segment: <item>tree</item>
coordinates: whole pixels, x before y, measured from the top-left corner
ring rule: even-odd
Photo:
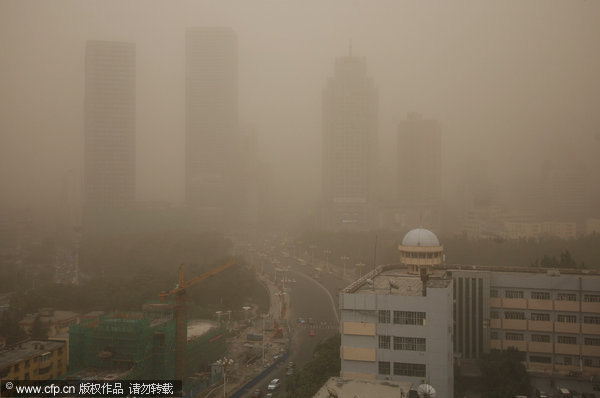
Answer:
[[[313,359],[306,364],[299,372],[290,379],[286,386],[286,397],[291,398],[305,398],[313,397],[325,382],[331,377],[338,376],[340,371],[340,351],[341,337],[339,333],[319,343],[315,348],[313,354]]]
[[[511,397],[517,395],[528,395],[530,388],[530,379],[525,367],[522,362],[523,353],[510,346],[507,350],[492,350],[489,354],[485,354],[480,360],[480,365],[482,373],[483,396],[491,398],[500,398]]]

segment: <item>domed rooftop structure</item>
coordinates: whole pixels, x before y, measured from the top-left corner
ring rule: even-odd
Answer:
[[[402,246],[430,247],[440,246],[440,243],[436,235],[432,232],[426,229],[418,228],[410,231],[406,234],[402,242]]]

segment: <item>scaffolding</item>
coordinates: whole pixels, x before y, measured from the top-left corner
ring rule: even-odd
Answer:
[[[176,378],[175,364],[176,342],[175,323],[171,304],[146,304],[141,312],[113,313],[102,315],[97,318],[84,320],[70,328],[69,347],[69,371],[66,378],[83,378],[88,377],[130,380],[168,380]],[[186,351],[186,378],[194,377],[208,369],[208,365],[223,355],[226,349],[226,331],[222,328],[217,328],[187,342]]]

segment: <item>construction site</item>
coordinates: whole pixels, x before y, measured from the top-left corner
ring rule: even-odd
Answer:
[[[154,380],[177,379],[176,370],[176,323],[173,315],[173,304],[150,304],[145,306],[142,312],[114,313],[103,315],[95,319],[87,320],[71,328],[69,340],[69,362],[71,371],[65,376],[69,378],[138,379]],[[215,327],[198,336],[190,336],[187,340],[185,356],[185,386],[197,384],[207,378],[206,366],[221,356],[226,349],[224,328]]]
[[[83,320],[77,325],[71,327],[69,333],[69,371],[64,377],[69,379],[144,380],[183,380],[184,391],[196,390],[202,385],[210,385],[211,381],[210,364],[223,355],[226,350],[226,331],[221,324],[206,324],[199,328],[191,326],[192,333],[188,333],[186,298],[185,289],[218,273],[232,266],[235,262],[231,261],[188,281],[184,280],[183,266],[179,267],[179,282],[175,288],[158,294],[160,300],[144,305],[141,312],[115,312],[101,315],[95,318]]]

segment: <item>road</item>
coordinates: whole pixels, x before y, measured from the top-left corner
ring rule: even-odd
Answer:
[[[289,297],[290,307],[286,317],[291,328],[292,342],[289,360],[296,364],[296,369],[301,369],[312,357],[313,351],[318,342],[326,339],[338,333],[339,328],[337,312],[338,304],[338,291],[348,284],[333,275],[325,274],[321,275],[318,280],[313,278],[314,270],[311,265],[300,265],[292,264],[287,274],[287,278],[295,281],[286,284],[285,289]],[[275,369],[253,388],[261,388],[264,392],[270,380],[277,377],[283,381],[280,391],[285,391],[286,364],[282,364],[279,368]],[[260,269],[274,277],[276,273],[273,261],[280,267],[292,262],[288,259],[269,256]],[[312,318],[313,325],[301,324],[296,321],[300,317],[306,320]],[[311,330],[315,332],[315,336],[310,335]],[[247,391],[248,397],[253,391]],[[277,273],[280,279],[282,273]],[[274,393],[275,398],[280,394]]]

